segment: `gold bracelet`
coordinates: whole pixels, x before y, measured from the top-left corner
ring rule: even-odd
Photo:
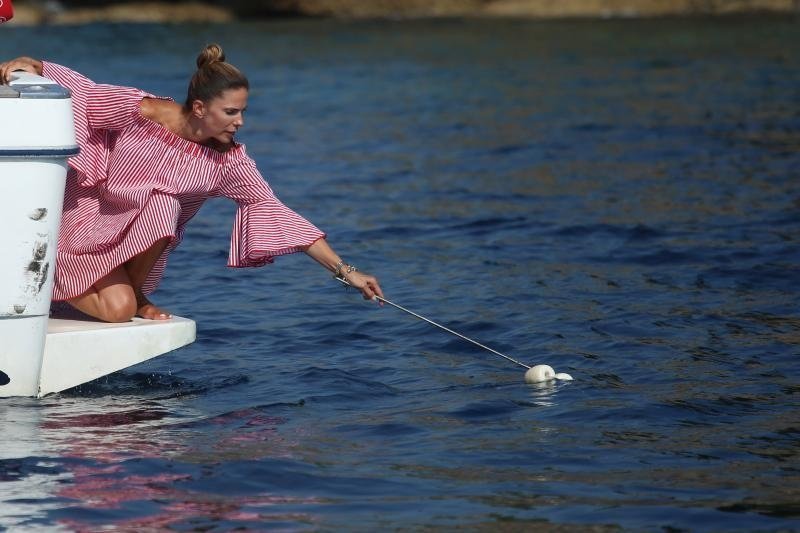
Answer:
[[[341,274],[342,269],[345,267],[345,263],[341,260],[339,260],[335,267],[334,273],[334,277],[339,278]]]
[[[346,280],[347,274],[358,271],[357,267],[347,264],[340,260],[337,264],[334,274],[335,278]],[[345,273],[343,270],[345,266],[347,267]]]

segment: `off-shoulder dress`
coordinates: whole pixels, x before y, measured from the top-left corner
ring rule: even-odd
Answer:
[[[228,197],[238,204],[232,231],[228,263],[232,267],[250,267],[272,262],[275,256],[301,251],[326,235],[307,220],[283,204],[275,195],[241,144],[237,143],[227,152],[221,152],[182,138],[140,114],[140,104],[143,98],[160,98],[138,89],[95,83],[70,68],[43,61],[43,75],[71,90],[76,134],[81,154],[69,159],[63,214],[59,238],[53,294],[53,301],[66,300],[81,295],[97,281],[162,238],[169,238],[170,242],[150,273],[142,289],[145,294],[151,293],[160,282],[169,254],[181,241],[187,223],[197,212],[205,200],[212,197]]]

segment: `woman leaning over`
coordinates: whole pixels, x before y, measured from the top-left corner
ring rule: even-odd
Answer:
[[[383,295],[377,279],[345,264],[327,243],[323,232],[278,200],[234,135],[243,124],[250,82],[238,69],[226,62],[222,48],[210,44],[199,54],[184,106],[131,87],[97,84],[69,68],[48,62],[22,57],[0,64],[0,82],[7,83],[13,70],[23,70],[45,76],[72,90],[76,135],[81,153],[70,159],[54,282],[53,301],[65,301],[85,313],[108,322],[122,322],[137,316],[152,319],[167,319],[171,315],[146,299],[160,281],[169,253],[179,244],[187,224],[208,197],[229,197],[238,204],[231,239],[228,267],[253,267],[272,262],[275,256],[302,251],[361,291],[365,299]]]

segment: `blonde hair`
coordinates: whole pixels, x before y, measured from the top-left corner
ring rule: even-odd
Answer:
[[[189,84],[185,106],[189,110],[196,99],[207,103],[227,90],[241,88],[249,89],[249,82],[245,75],[230,63],[225,62],[225,55],[223,49],[218,44],[209,44],[201,51],[196,60],[197,68]]]

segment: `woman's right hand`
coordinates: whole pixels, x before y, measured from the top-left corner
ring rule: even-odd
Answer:
[[[42,62],[32,58],[23,56],[1,63],[0,64],[0,83],[6,84],[10,81],[12,71],[21,70],[35,74],[40,75],[42,74]]]

